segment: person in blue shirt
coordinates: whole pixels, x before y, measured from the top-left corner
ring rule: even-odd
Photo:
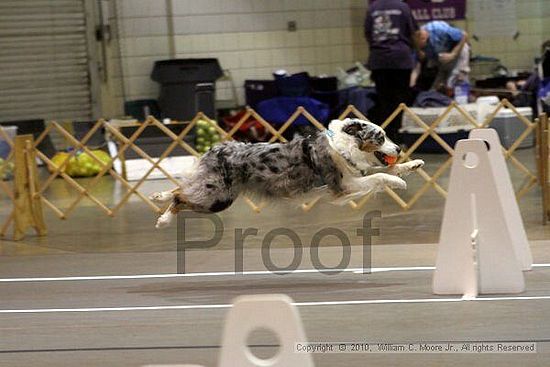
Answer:
[[[467,43],[468,37],[466,32],[458,28],[454,27],[443,21],[431,21],[422,26],[418,34],[417,44],[420,49],[419,56],[421,60],[426,59],[428,63],[428,67],[433,66],[437,67],[438,71],[436,78],[431,89],[452,88],[459,81],[463,80],[467,81],[470,70],[469,65],[469,47]]]

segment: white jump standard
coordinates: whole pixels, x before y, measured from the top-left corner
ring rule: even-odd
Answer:
[[[478,294],[505,293],[519,293],[524,291],[525,287],[522,270],[529,270],[532,265],[532,257],[513,191],[497,134],[493,129],[478,129],[469,135],[480,139],[468,139],[457,141],[451,172],[448,197],[445,206],[433,283],[433,292],[437,294],[459,294],[469,298],[475,298]]]

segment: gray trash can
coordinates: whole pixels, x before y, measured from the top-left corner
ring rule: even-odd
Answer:
[[[151,77],[152,80],[158,82],[161,86],[158,100],[161,111],[162,117],[185,121],[191,119],[200,111],[204,113],[211,118],[215,118],[215,81],[224,74],[217,59],[213,58],[206,58],[204,59],[176,59],[164,60],[155,62]]]

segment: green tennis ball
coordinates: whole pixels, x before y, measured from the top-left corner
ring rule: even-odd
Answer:
[[[208,123],[207,121],[201,119],[197,121],[197,127],[200,128],[207,128],[209,124]]]

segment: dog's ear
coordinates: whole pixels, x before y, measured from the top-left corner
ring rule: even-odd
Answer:
[[[381,129],[376,127],[371,124],[367,124],[356,121],[352,121],[352,122],[343,127],[342,131],[350,135],[355,137],[363,142],[369,139],[374,144],[382,145],[384,142],[384,135]]]
[[[348,124],[341,130],[344,132],[350,135],[355,136],[359,135],[359,133],[364,129],[363,124],[357,122],[353,122]]]
[[[385,136],[383,130],[371,124],[366,124],[359,121],[352,121],[342,128],[342,131],[354,137],[355,138],[360,149],[368,152],[375,151],[383,145],[385,141]]]

